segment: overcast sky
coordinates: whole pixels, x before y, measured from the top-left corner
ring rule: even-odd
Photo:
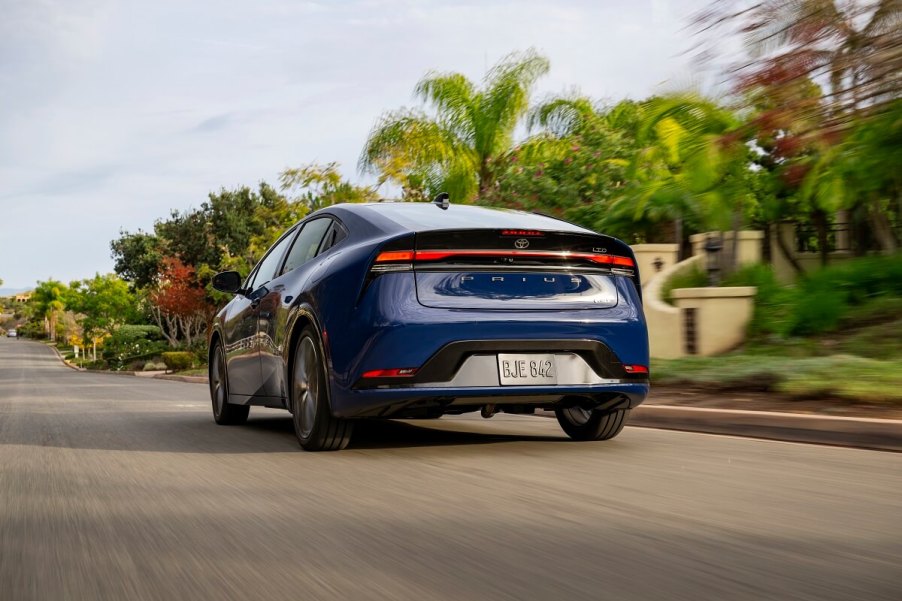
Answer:
[[[690,44],[686,18],[708,0],[569,1],[565,0],[340,0],[320,1],[280,0],[1,0],[0,31],[0,276],[8,287],[24,287],[51,277],[67,282],[112,270],[108,244],[122,230],[148,229],[171,210],[199,206],[210,190],[275,179],[283,168],[305,163],[339,161],[346,175],[360,182],[355,165],[368,132],[382,111],[415,104],[411,96],[416,81],[431,69],[460,71],[477,80],[495,61],[513,51],[534,47],[551,59],[551,72],[539,83],[537,96],[574,90],[612,101],[695,85],[684,51]]]

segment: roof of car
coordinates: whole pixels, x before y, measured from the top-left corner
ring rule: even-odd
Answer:
[[[502,229],[511,228],[559,231],[579,233],[594,233],[592,231],[558,219],[538,214],[508,209],[498,209],[462,204],[451,204],[446,211],[430,202],[380,202],[376,203],[345,204],[337,205],[329,208],[352,212],[386,229],[400,229],[417,232],[422,231],[453,229]],[[392,224],[396,227],[387,227]]]

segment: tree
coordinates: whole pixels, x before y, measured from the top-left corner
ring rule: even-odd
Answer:
[[[68,291],[66,285],[58,281],[51,279],[43,282],[39,281],[28,303],[33,307],[32,319],[42,321],[41,329],[45,329],[42,323],[46,323],[46,330],[52,342],[56,340],[56,323],[59,313],[65,309],[65,298]]]
[[[687,219],[694,228],[739,229],[754,202],[749,182],[749,152],[740,128],[741,122],[732,111],[711,100],[689,94],[653,98],[641,104],[636,115],[636,141],[638,148],[626,173],[627,182],[621,193],[610,205],[603,221],[612,225],[629,221],[652,224],[673,221],[675,240],[682,242]],[[733,266],[735,258],[727,256],[726,265]]]
[[[205,328],[209,312],[204,289],[197,285],[195,269],[185,265],[179,258],[167,257],[162,260],[162,269],[156,287],[148,293],[152,314],[163,334],[171,346],[177,346],[182,338],[189,348]]]
[[[536,80],[549,71],[548,59],[531,50],[510,55],[494,66],[486,75],[480,89],[461,73],[430,73],[416,85],[415,95],[434,109],[432,116],[421,110],[402,109],[384,114],[371,132],[360,159],[360,170],[379,174],[379,184],[390,180],[402,186],[408,195],[422,192],[408,190],[412,185],[430,193],[446,191],[455,199],[469,201],[476,195],[483,196],[493,187],[495,163],[511,150],[515,129],[527,112],[530,92]]]
[[[730,70],[738,91],[755,99],[763,89],[767,95],[781,99],[756,116],[757,124],[775,125],[781,144],[794,146],[792,160],[777,169],[792,188],[798,189],[798,193],[775,197],[797,205],[808,205],[810,218],[817,227],[822,261],[827,261],[827,231],[831,213],[841,208],[864,214],[880,247],[889,253],[899,246],[891,226],[893,198],[880,194],[860,194],[854,187],[850,190],[839,159],[851,149],[843,140],[861,127],[861,122],[890,115],[902,92],[902,5],[898,0],[849,1],[823,0],[763,0],[753,3],[744,0],[716,3],[696,18],[702,32],[712,41],[733,33],[744,37],[749,59]],[[816,99],[804,89],[813,86],[823,91]],[[775,212],[791,213],[791,206]]]
[[[495,164],[495,184],[479,201],[486,204],[506,206],[521,210],[546,212],[596,229],[612,198],[617,195],[624,184],[628,160],[636,150],[633,132],[612,125],[608,118],[615,113],[615,107],[597,107],[587,98],[553,98],[530,111],[528,122],[530,130],[536,132]]]
[[[147,233],[140,230],[134,234],[121,230],[119,238],[111,242],[111,247],[115,273],[127,282],[131,282],[136,288],[145,288],[153,283],[159,271],[162,257],[161,250],[162,243],[159,237],[152,233]]]
[[[290,168],[283,171],[280,175],[281,188],[283,192],[294,192],[293,202],[301,205],[311,212],[330,205],[342,203],[370,202],[379,200],[375,190],[369,187],[357,186],[342,178],[335,161],[324,165],[312,163],[296,168]]]
[[[134,234],[124,231],[111,244],[116,273],[128,281],[137,289],[149,289],[157,283],[163,269],[162,260],[163,256],[176,257],[185,265],[193,267],[197,273],[205,276],[224,269],[235,269],[246,272],[285,229],[302,218],[308,211],[308,207],[301,203],[291,201],[265,182],[261,182],[256,191],[244,186],[230,190],[223,188],[219,192],[209,194],[208,199],[199,208],[185,211],[173,211],[168,218],[155,222],[153,234],[140,231]]]
[[[96,274],[94,278],[72,282],[66,294],[66,307],[75,313],[84,333],[84,339],[95,342],[95,360],[96,358],[96,340],[113,334],[118,327],[124,324],[136,321],[138,317],[137,299],[126,282],[113,274],[102,275]]]

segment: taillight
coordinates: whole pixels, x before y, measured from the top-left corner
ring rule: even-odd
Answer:
[[[413,251],[387,251],[379,254],[376,259],[376,264],[403,261],[413,261],[415,254]]]
[[[508,258],[541,259],[576,260],[587,260],[596,264],[620,267],[634,268],[635,264],[632,258],[628,257],[581,252],[561,251],[496,250],[452,250],[389,251],[381,252],[376,258],[374,264],[374,270],[393,270],[410,269],[412,263],[425,263],[457,258]]]
[[[644,374],[648,374],[649,370],[648,366],[642,365],[624,365],[624,371],[628,374],[635,375]]]
[[[362,378],[366,379],[381,378],[411,377],[415,375],[417,371],[417,368],[394,368],[392,369],[380,369],[368,371],[362,374]]]
[[[385,272],[410,271],[413,267],[412,263],[415,257],[415,251],[382,251],[376,258],[372,267],[372,272]]]

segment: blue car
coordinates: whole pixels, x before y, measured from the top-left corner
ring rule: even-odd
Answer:
[[[236,295],[215,317],[210,343],[209,380],[215,421],[220,424],[244,424],[252,405],[289,409],[300,444],[306,450],[338,450],[348,445],[355,423],[361,418],[429,418],[480,411],[485,418],[498,412],[526,414],[552,409],[564,431],[575,440],[609,440],[621,431],[631,409],[643,402],[649,391],[649,352],[638,271],[632,250],[621,241],[553,218],[532,213],[450,204],[446,200],[433,203],[392,202],[336,205],[315,212],[283,234],[245,279],[233,270],[215,275],[214,288]]]

